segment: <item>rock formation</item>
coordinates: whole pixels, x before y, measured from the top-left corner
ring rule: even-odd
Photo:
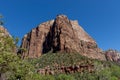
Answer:
[[[105,56],[101,53],[101,51],[97,46],[96,42],[90,37],[78,23],[77,21],[73,21],[68,19],[67,16],[63,15],[58,15],[55,20],[52,20],[41,24],[37,27],[31,30],[31,32],[25,35],[22,41],[21,49],[22,48],[26,49],[26,51],[21,51],[23,59],[24,57],[35,58],[41,56],[43,54],[50,52],[54,52],[54,53],[58,52],[61,53],[65,52],[68,53],[72,53],[76,52],[81,54],[82,55],[86,56],[90,58],[105,60]]]
[[[118,63],[120,63],[120,53],[118,51],[114,50],[108,50],[104,52],[105,56],[107,60],[108,61],[112,61]]]
[[[43,69],[39,69],[38,68],[37,73],[44,75],[50,75],[59,74],[57,73],[62,74],[60,73],[65,74],[70,74],[78,72],[81,73],[85,71],[89,71],[87,72],[91,73],[95,71],[94,68],[95,70],[94,65],[88,64],[86,65],[78,65],[68,66],[64,66],[56,67],[53,69],[52,69],[48,66]]]
[[[14,42],[12,37],[9,33],[5,27],[1,26],[0,27],[0,53],[2,51],[6,51],[16,53],[16,47],[15,42]],[[9,48],[8,49],[8,47],[9,47]]]
[[[2,26],[0,26],[0,36],[11,36],[7,30],[8,29],[6,29]]]

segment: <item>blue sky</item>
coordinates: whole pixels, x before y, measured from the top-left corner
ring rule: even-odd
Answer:
[[[70,20],[71,19],[74,20],[78,20],[80,25],[95,39],[98,44],[99,47],[105,50],[110,48],[120,50],[120,38],[119,34],[120,28],[120,0],[0,0],[0,12],[4,17],[5,26],[11,34],[11,35],[19,37],[20,39],[33,28],[34,28],[39,24],[41,23],[55,18],[57,14],[64,14],[68,16]]]

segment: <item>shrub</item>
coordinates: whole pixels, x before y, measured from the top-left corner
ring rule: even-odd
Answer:
[[[70,76],[72,75],[61,74],[60,75],[59,74],[57,78],[56,76],[56,80],[75,80],[74,77]]]

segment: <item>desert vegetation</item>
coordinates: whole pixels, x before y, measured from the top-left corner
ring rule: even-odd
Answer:
[[[119,64],[108,61],[101,61],[93,59],[90,59],[86,57],[79,55],[81,54],[75,53],[49,53],[44,55],[38,59],[31,59],[29,60],[31,64],[32,64],[36,67],[34,68],[38,70],[40,69],[44,69],[43,70],[48,68],[49,70],[54,71],[54,74],[51,75],[54,76],[54,77],[59,75],[64,74],[72,76],[75,80],[119,80],[120,78],[120,74],[119,69],[120,71],[120,66]],[[59,68],[64,67],[71,67],[71,68],[79,65],[82,66],[84,70],[82,71],[74,71],[73,73],[72,68],[70,71],[69,68],[67,73],[65,73],[64,70],[62,74],[59,69]],[[87,69],[86,65],[92,65],[91,69],[89,69],[93,72],[90,72],[88,68]],[[44,75],[48,75],[46,74],[48,73],[44,74]]]
[[[17,39],[14,39],[10,37],[2,37],[1,35],[0,41],[5,41],[1,43],[0,44],[0,79],[3,80],[3,79],[10,80],[18,80],[16,79],[23,80],[119,80],[120,78],[120,65],[116,63],[105,61],[101,61],[92,59],[82,56],[78,53],[48,53],[41,56],[40,58],[36,59],[22,59],[15,54],[14,51],[15,46],[16,48],[15,41]],[[49,70],[49,71],[43,74],[38,71],[41,69],[45,70]],[[89,69],[88,67],[85,66],[90,66],[91,65],[93,66]],[[84,67],[82,68],[80,70],[80,67]],[[91,70],[91,71],[88,70],[92,69]],[[82,69],[84,70],[81,70]]]

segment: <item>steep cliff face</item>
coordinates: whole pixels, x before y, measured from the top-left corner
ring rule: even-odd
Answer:
[[[73,21],[68,19],[67,16],[63,15],[58,15],[55,20],[52,20],[41,24],[36,28],[32,29],[31,32],[25,35],[22,42],[21,48],[25,48],[26,50],[26,52],[22,52],[22,57],[28,57],[33,58],[38,57],[45,53],[52,52],[57,52],[61,53],[63,52],[72,53],[76,52],[88,57],[98,59],[105,60],[105,56],[99,52],[101,52],[101,51],[97,46],[96,42],[87,34],[81,26],[80,27],[77,21]]]
[[[21,48],[27,49],[26,50],[25,52],[22,52],[22,57],[26,57],[27,56],[31,58],[33,58],[41,56],[43,52],[43,44],[45,41],[48,34],[50,30],[50,28],[53,24],[54,20],[52,20],[41,24],[36,28],[32,29],[30,33],[26,34],[23,39],[22,42]]]

